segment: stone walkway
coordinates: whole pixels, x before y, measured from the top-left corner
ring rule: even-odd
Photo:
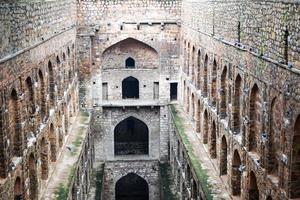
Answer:
[[[199,135],[194,131],[193,126],[190,119],[188,117],[183,110],[181,106],[177,105],[175,105],[177,111],[177,115],[182,119],[182,123],[186,134],[191,144],[192,144],[195,155],[198,156],[199,159],[201,163],[203,169],[207,172],[208,178],[208,182],[212,187],[211,189],[213,194],[213,198],[216,200],[221,200],[233,199],[229,193],[230,192],[226,189],[225,184],[219,175],[215,167],[217,163],[216,159],[211,160],[209,154],[208,150],[208,146],[203,144],[200,139]],[[226,179],[225,177],[224,182]]]
[[[69,134],[65,145],[61,148],[61,152],[60,156],[57,161],[56,166],[49,180],[47,187],[43,193],[42,199],[48,200],[52,199],[56,199],[59,188],[62,192],[68,190],[67,186],[69,185],[75,170],[76,164],[79,158],[80,153],[82,146],[82,141],[85,137],[88,127],[89,117],[83,113],[79,113],[79,114],[73,122],[70,128]]]

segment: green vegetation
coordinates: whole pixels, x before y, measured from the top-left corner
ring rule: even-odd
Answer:
[[[177,199],[175,194],[172,191],[171,187],[173,184],[173,180],[171,178],[170,173],[170,169],[171,171],[169,164],[160,164],[161,181],[162,187],[163,196],[165,200],[175,200]]]
[[[92,187],[96,188],[95,195],[95,200],[101,200],[102,190],[102,184],[104,172],[104,164],[102,164],[95,170],[93,170],[91,177],[94,179],[91,182],[91,187]]]
[[[75,174],[75,167],[71,167],[68,178],[68,181],[66,185],[65,185],[62,183],[59,184],[58,188],[57,188],[55,193],[56,197],[56,200],[67,200],[69,191],[73,178]]]
[[[197,156],[195,154],[192,145],[189,140],[187,134],[186,136],[182,120],[178,115],[177,112],[175,105],[171,104],[170,106],[175,124],[178,131],[184,144],[185,148],[186,148],[193,167],[197,175],[197,176],[207,200],[212,200],[213,198],[211,189],[211,185],[208,182],[208,176],[206,170],[202,169],[201,163]]]

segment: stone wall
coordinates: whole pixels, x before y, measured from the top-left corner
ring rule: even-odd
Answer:
[[[0,32],[1,36],[0,58],[8,57],[31,46],[42,42],[64,30],[68,30],[76,24],[76,8],[75,1],[71,0],[58,1],[60,0],[38,2],[34,0],[26,1],[19,1],[13,0],[8,2],[4,0],[0,0],[0,6],[1,19],[0,25],[1,29]]]
[[[147,107],[134,108],[126,107],[125,109],[121,108],[103,108],[103,112],[99,112],[94,111],[92,124],[94,128],[95,134],[95,156],[96,162],[103,161],[119,160],[126,159],[124,160],[149,159],[159,159],[162,153],[160,151],[160,145],[166,146],[167,140],[160,141],[160,138],[166,137],[168,136],[161,135],[160,128],[160,111],[158,107],[151,108]],[[149,155],[142,155],[114,156],[114,130],[117,125],[122,121],[127,118],[132,116],[140,120],[146,124],[148,128],[149,132]],[[98,129],[99,126],[102,129]]]
[[[149,200],[160,200],[159,186],[160,182],[159,181],[159,165],[157,161],[151,161],[137,160],[135,161],[126,161],[108,162],[105,164],[104,183],[103,191],[104,195],[104,199],[115,199],[115,187],[117,182],[123,177],[127,175],[132,173],[140,177],[146,181],[148,185],[149,196]]]
[[[1,97],[0,122],[0,151],[1,159],[0,172],[1,176],[0,187],[0,199],[7,199],[21,198],[26,199],[40,199],[55,166],[60,153],[60,149],[65,143],[73,117],[77,116],[78,108],[78,81],[75,48],[76,31],[73,27],[75,21],[74,18],[65,19],[75,13],[72,7],[66,8],[71,5],[70,1],[63,1],[39,2],[33,1],[31,2],[2,2],[0,7],[1,27],[2,40],[0,54],[0,93]]]
[[[299,132],[298,126],[300,98],[299,83],[299,47],[296,43],[299,39],[298,21],[299,4],[293,1],[289,2],[279,1],[240,1],[236,2],[220,1],[183,1],[182,14],[181,62],[182,66],[181,83],[181,101],[194,124],[195,130],[210,151],[211,159],[218,161],[216,166],[220,171],[220,175],[225,175],[228,189],[235,195],[239,196],[243,199],[258,199],[258,194],[261,199],[285,199],[297,197],[297,178],[292,178],[298,173],[296,167],[298,162],[293,152],[298,150],[297,139]],[[286,28],[288,33],[287,42],[285,40]]]
[[[125,55],[129,57],[129,52],[125,52],[130,50],[130,54],[136,60],[137,68],[145,68],[145,64],[149,68],[158,68],[160,75],[159,79],[160,85],[160,90],[165,99],[169,99],[169,82],[176,81],[179,67],[179,47],[180,7],[180,1],[143,1],[145,2],[131,0],[123,1],[102,1],[79,1],[77,5],[78,11],[78,35],[77,33],[78,43],[77,48],[80,53],[78,59],[79,66],[81,71],[82,81],[82,88],[88,88],[94,92],[100,91],[102,86],[100,79],[101,70],[108,68],[125,67]],[[139,46],[134,41],[134,48],[123,49],[121,48],[114,49],[118,44],[128,40],[139,41]],[[88,92],[87,95],[82,97],[82,102],[87,102],[89,106],[98,102],[91,102]],[[109,52],[113,49],[118,59],[107,57],[107,55],[114,56]],[[111,82],[119,82],[118,80],[110,79]],[[96,85],[91,85],[91,80],[96,83]],[[145,49],[146,53],[140,49]],[[118,12],[123,14],[119,16]],[[107,85],[114,85],[109,83]],[[95,96],[100,96],[101,94]]]
[[[91,181],[94,177],[92,177],[92,173],[94,162],[94,138],[92,133],[88,130],[86,136],[82,141],[84,145],[83,146],[74,172],[74,176],[71,185],[72,190],[70,190],[69,197],[69,199],[75,200],[88,199]]]

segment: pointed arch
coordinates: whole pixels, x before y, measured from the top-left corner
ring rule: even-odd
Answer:
[[[200,132],[200,128],[201,114],[201,108],[200,99],[198,99],[196,109],[197,107],[196,112],[196,132],[200,133],[198,132]]]
[[[221,145],[220,160],[220,174],[222,175],[226,175],[227,173],[227,141],[225,136],[223,136],[221,141]]]
[[[138,200],[149,200],[149,187],[147,181],[138,175],[134,173],[130,173],[125,176],[121,178],[116,182],[115,189],[115,196],[116,200],[127,200],[131,199]]]
[[[241,105],[242,87],[242,79],[240,75],[238,74],[236,77],[234,84],[234,97],[232,110],[233,112],[233,129],[235,133],[239,133],[241,129]]]
[[[40,103],[40,110],[41,118],[43,121],[46,116],[46,95],[44,78],[43,74],[41,70],[40,69],[38,73],[39,79],[39,88],[40,86],[39,91],[40,89],[39,94],[39,98],[41,102]]]
[[[122,98],[124,99],[131,98],[138,99],[139,97],[139,83],[138,79],[135,78],[131,76],[126,78],[122,81]]]
[[[208,57],[206,53],[205,57],[203,71],[203,94],[206,98],[208,91],[208,71],[207,73],[208,69]]]
[[[26,94],[25,94],[27,98],[26,98],[28,103],[28,107],[29,115],[33,115],[35,112],[35,99],[34,95],[33,82],[31,78],[32,77],[27,77],[25,82],[26,84]]]
[[[216,134],[217,130],[216,129],[216,124],[214,120],[212,123],[211,129],[210,142],[210,154],[211,158],[215,158],[217,157],[216,142]]]
[[[249,200],[259,200],[259,191],[257,183],[257,180],[255,175],[253,171],[251,171],[250,173],[249,180],[250,178],[249,183]]]
[[[201,52],[199,48],[197,56],[197,84],[196,82],[197,89],[200,89],[201,79],[201,69],[200,71],[201,67]]]
[[[240,169],[239,169],[242,164],[242,162],[239,154],[237,150],[235,150],[233,154],[232,161],[231,178],[232,191],[232,195],[236,196],[240,196],[241,194],[241,173]]]
[[[54,128],[54,126],[51,122],[50,127],[49,135],[50,147],[50,157],[52,162],[56,162],[57,158],[57,147],[56,134]]]
[[[292,147],[291,169],[291,173],[290,175],[291,179],[290,188],[290,198],[299,198],[300,196],[300,168],[299,170],[300,162],[300,113],[296,119],[294,126],[294,133]]]
[[[48,178],[48,143],[44,137],[43,137],[41,141],[40,148],[41,150],[40,151],[41,167],[41,179],[43,180],[47,180]]]
[[[191,74],[192,82],[195,83],[194,81],[195,79],[195,48],[193,45],[192,49],[192,53],[191,64]]]
[[[203,133],[203,143],[206,144],[208,143],[208,130],[209,132],[208,128],[209,130],[208,125],[208,114],[206,109],[204,112],[204,116],[203,120],[204,118]]]
[[[7,139],[6,131],[4,131],[4,115],[5,110],[0,107],[0,147],[1,145],[0,152],[0,178],[6,178],[8,174],[8,159],[7,150],[3,147],[5,147],[5,143],[7,142],[6,137]],[[2,103],[2,98],[0,98],[0,105],[3,105],[4,103],[3,101]]]
[[[14,199],[16,200],[20,200],[24,199],[23,192],[23,185],[20,177],[18,176],[15,181],[14,186]]]
[[[50,106],[53,107],[54,107],[55,103],[55,90],[54,75],[53,67],[51,61],[49,61],[48,64],[49,81],[49,85],[50,99]]]
[[[114,151],[115,155],[148,155],[149,153],[149,130],[147,125],[142,121],[132,116],[125,119],[118,124],[114,129]]]
[[[220,117],[222,118],[226,118],[227,116],[227,102],[228,104],[227,99],[227,66],[224,66],[221,76],[221,87],[220,94],[221,98],[220,109]]]
[[[211,81],[212,79],[211,86],[211,91],[212,105],[215,106],[216,106],[217,96],[217,63],[215,59],[214,58],[213,65],[211,76]]]
[[[250,124],[249,143],[249,150],[253,152],[258,153],[258,144],[261,127],[261,121],[260,123],[261,115],[261,106],[260,91],[257,85],[255,84],[254,84],[251,90],[250,97]]]
[[[194,93],[192,93],[191,104],[191,113],[192,119],[195,119],[195,98]]]
[[[277,98],[276,97],[272,100],[271,105],[270,122],[270,126],[268,151],[269,156],[268,157],[268,166],[267,171],[268,173],[274,175],[272,176],[278,177],[279,173],[279,164],[277,156],[277,151],[280,150],[280,140],[279,142],[280,133],[281,115],[281,107],[278,102]]]
[[[13,155],[19,157],[17,156],[22,156],[23,151],[22,153],[23,140],[21,126],[21,120],[18,95],[16,90],[14,89],[13,89],[10,95],[9,102],[9,109],[8,107],[9,113],[9,121],[10,129],[9,127],[10,132],[13,151]]]
[[[33,154],[30,154],[28,163],[29,177],[29,193],[30,199],[35,200],[39,199],[38,198],[38,186],[37,169],[37,163],[35,158]]]
[[[132,57],[128,57],[125,61],[125,68],[130,68],[128,69],[135,68],[135,61]]]

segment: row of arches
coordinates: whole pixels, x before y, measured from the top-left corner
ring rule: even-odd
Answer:
[[[279,183],[280,187],[284,187],[291,192],[288,194],[292,197],[300,197],[299,187],[295,186],[300,183],[293,178],[299,179],[298,173],[296,167],[298,165],[296,159],[300,154],[296,143],[298,136],[299,129],[297,127],[300,122],[298,121],[299,115],[295,120],[292,128],[292,143],[287,140],[286,132],[290,131],[282,128],[284,111],[283,110],[284,104],[282,96],[277,91],[272,91],[268,97],[266,97],[266,92],[263,87],[256,80],[245,81],[237,69],[230,69],[236,73],[232,74],[229,70],[228,66],[224,65],[221,69],[218,70],[216,59],[212,61],[211,76],[208,76],[207,69],[209,59],[207,55],[204,56],[203,68],[201,64],[201,58],[198,65],[187,64],[188,53],[186,53],[184,72],[194,80],[194,86],[201,91],[201,97],[196,95],[196,91],[192,91],[194,87],[189,87],[189,82],[183,81],[183,98],[186,110],[195,122],[195,128],[196,132],[202,132],[201,136],[204,144],[209,144],[210,155],[215,158],[215,140],[214,127],[215,121],[210,120],[210,122],[206,124],[210,110],[204,110],[203,97],[208,99],[208,105],[212,105],[217,110],[218,118],[218,122],[225,118],[228,128],[228,132],[241,135],[243,145],[258,158],[261,166],[266,169],[267,174],[275,177],[274,181]],[[288,170],[281,161],[280,154],[290,155],[289,149],[286,144],[290,144],[292,151],[291,160],[293,160],[289,178],[284,176],[285,170]],[[199,81],[193,77],[193,71],[199,71]],[[192,70],[192,66],[198,66],[201,68]],[[197,61],[202,56],[199,50]],[[291,182],[290,187],[284,182]]]

